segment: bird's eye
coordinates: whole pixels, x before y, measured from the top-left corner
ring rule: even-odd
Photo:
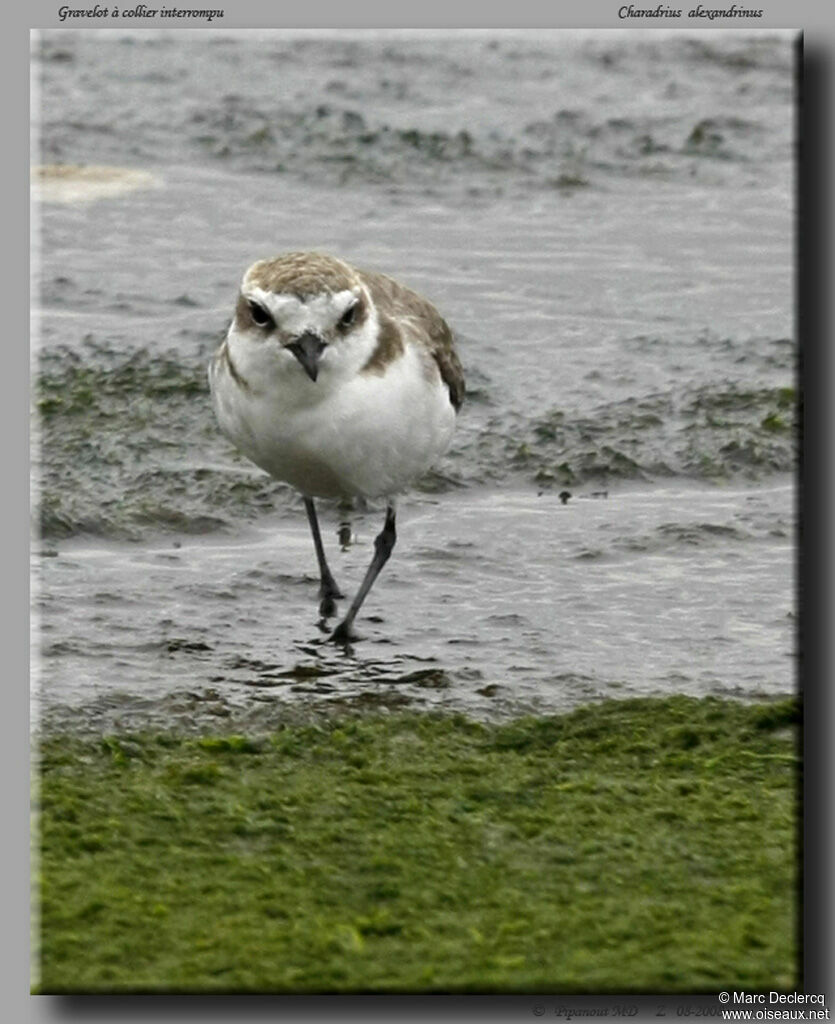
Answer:
[[[274,322],[272,317],[268,311],[260,304],[254,301],[249,301],[249,311],[256,326],[264,328],[274,326]]]
[[[339,326],[344,329],[349,328],[355,322],[357,310],[359,305],[359,302],[355,302],[347,308],[340,318],[339,322]]]

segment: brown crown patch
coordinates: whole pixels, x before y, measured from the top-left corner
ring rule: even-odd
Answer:
[[[244,286],[255,286],[274,293],[294,294],[301,299],[325,292],[334,293],[356,287],[360,282],[358,275],[349,265],[331,255],[315,252],[293,252],[270,259],[259,261],[249,268],[244,279]]]

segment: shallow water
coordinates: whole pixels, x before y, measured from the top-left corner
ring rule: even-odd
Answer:
[[[55,31],[35,40],[42,162],[116,164],[150,172],[155,187],[93,202],[38,202],[40,257],[35,283],[35,459],[41,535],[34,568],[40,712],[60,717],[75,707],[89,723],[277,721],[293,707],[456,707],[481,716],[561,709],[597,698],[652,693],[775,694],[792,689],[795,417],[793,278],[792,51],[788,34],[515,34],[426,40],[372,36],[340,40],[255,33],[110,35]],[[434,300],[457,330],[470,393],[450,452],[401,504],[398,547],[369,599],[353,655],[329,649],[317,625],[313,551],[298,497],[238,457],[215,428],[209,405],[204,366],[231,313],[239,276],[253,259],[295,248],[322,248],[399,277]],[[347,593],[360,582],[382,511],[356,513],[357,544],[336,553],[336,509],[324,506],[334,570]]]
[[[84,705],[101,726],[127,726],[148,718],[163,726],[193,718],[195,700],[205,713],[261,725],[281,719],[287,702],[300,701],[306,710],[369,706],[455,709],[493,717],[528,711],[559,711],[593,699],[679,692],[695,695],[758,696],[785,693],[793,686],[793,553],[788,506],[793,485],[788,480],[768,487],[711,489],[672,487],[621,491],[606,497],[577,496],[564,505],[554,496],[504,490],[474,490],[403,509],[396,551],[357,621],[363,639],[347,652],[329,643],[318,616],[316,567],[304,517],[245,530],[234,540],[203,539],[132,547],[76,542],[41,560],[42,701]],[[353,521],[355,541],[340,551],[333,528],[326,533],[332,567],[344,589],[359,584],[380,518],[368,512]]]

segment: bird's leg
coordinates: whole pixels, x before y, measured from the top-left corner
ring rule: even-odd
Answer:
[[[388,503],[384,527],[374,542],[375,552],[358,592],[353,600],[345,617],[336,628],[329,639],[335,642],[344,644],[355,638],[352,628],[355,617],[378,575],[388,559],[394,547],[396,539],[395,518],[395,509],[393,503]]]
[[[336,600],[344,597],[333,577],[327,563],[318,522],[315,506],[312,498],[304,497],[304,502],[312,535],[320,572],[320,614],[326,618],[334,615],[336,611]]]
[[[353,534],[350,517],[353,510],[353,503],[347,499],[339,503],[339,509],[341,517],[337,534],[340,545],[344,552],[352,544]]]

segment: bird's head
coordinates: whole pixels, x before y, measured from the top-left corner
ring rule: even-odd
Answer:
[[[305,252],[288,254],[253,264],[244,274],[228,338],[237,355],[249,363],[269,361],[275,373],[298,374],[300,382],[318,382],[320,374],[341,376],[359,368],[373,350],[378,327],[377,315],[370,294],[355,270],[340,260],[324,254]]]

